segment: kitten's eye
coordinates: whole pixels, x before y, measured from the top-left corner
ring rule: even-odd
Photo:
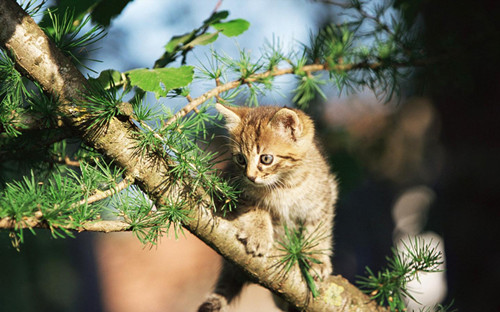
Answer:
[[[243,166],[246,164],[246,160],[244,156],[241,154],[236,154],[235,156],[234,154],[234,158],[233,156],[235,162],[240,165]]]
[[[260,156],[260,162],[265,165],[270,165],[273,161],[273,156],[269,154],[264,154]]]

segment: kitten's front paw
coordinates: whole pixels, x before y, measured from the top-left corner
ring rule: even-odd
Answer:
[[[237,239],[242,242],[245,246],[246,252],[254,256],[262,256],[266,255],[272,246],[273,240],[272,235],[266,235],[266,233],[259,233],[247,234],[246,232],[242,231],[237,234]]]

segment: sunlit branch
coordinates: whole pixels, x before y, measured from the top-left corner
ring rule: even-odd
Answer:
[[[77,226],[71,224],[65,225],[57,225],[59,226],[51,225],[55,228],[59,228],[81,232],[81,231],[98,232],[103,232],[107,233],[112,232],[118,232],[131,231],[132,229],[130,224],[122,221],[101,220],[97,221],[87,222]],[[48,223],[41,218],[35,217],[26,217],[19,221],[17,221],[9,217],[0,219],[0,229],[8,229],[13,230],[37,228],[41,228],[46,229],[50,227]]]
[[[333,66],[326,64],[314,64],[306,65],[300,68],[296,68],[292,67],[274,70],[271,70],[261,73],[254,74],[244,79],[240,79],[222,84],[218,83],[216,87],[206,92],[200,96],[192,100],[179,111],[170,119],[165,124],[165,128],[177,120],[185,116],[212,97],[216,97],[222,93],[237,88],[243,84],[255,82],[271,77],[273,77],[296,73],[296,71],[302,71],[308,74],[314,72],[327,70],[330,71],[348,71],[364,69],[369,69],[374,70],[387,65],[381,62],[361,62],[357,63],[337,64]],[[392,62],[390,66],[398,68],[423,65],[418,62],[406,63],[396,63]]]
[[[104,191],[97,190],[95,194],[91,196],[86,199],[83,199],[77,203],[75,203],[75,206],[79,206],[87,204],[89,204],[102,200],[111,196],[123,190],[134,183],[135,179],[129,176],[126,176],[123,180],[116,185],[116,186]]]

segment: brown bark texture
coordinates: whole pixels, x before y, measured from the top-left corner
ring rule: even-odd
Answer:
[[[105,128],[97,131],[87,129],[85,121],[90,117],[75,104],[82,101],[82,93],[85,92],[86,79],[63,53],[58,50],[28,14],[13,0],[1,0],[0,5],[0,45],[14,56],[17,68],[25,75],[40,84],[46,93],[56,96],[61,103],[60,110],[67,124],[83,137],[85,141],[120,166],[125,169],[125,175],[134,179],[135,183],[159,205],[164,202],[163,198],[184,196],[184,200],[191,201],[190,218],[183,226],[226,258],[240,267],[255,281],[278,294],[299,308],[309,311],[386,311],[341,276],[332,276],[326,281],[318,282],[320,294],[317,298],[311,299],[307,287],[298,269],[294,268],[283,278],[274,265],[278,258],[273,256],[263,257],[254,257],[246,253],[243,245],[236,238],[236,229],[230,221],[216,216],[200,199],[205,196],[200,192],[199,199],[188,198],[189,185],[181,185],[170,181],[168,172],[169,160],[159,159],[152,155],[137,153],[137,141],[133,134],[134,126],[129,122],[113,118]],[[84,226],[81,230],[108,231],[121,231],[130,229],[122,221]],[[38,226],[38,221],[35,217],[26,221],[26,226]],[[1,222],[8,223],[9,219]]]

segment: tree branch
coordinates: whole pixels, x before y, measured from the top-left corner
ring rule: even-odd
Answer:
[[[166,122],[164,127],[168,126],[177,120],[185,116],[212,97],[216,97],[222,93],[238,87],[243,84],[255,82],[270,77],[274,77],[284,75],[291,74],[298,70],[302,71],[309,75],[314,72],[321,71],[348,71],[364,69],[368,69],[375,70],[380,68],[385,65],[383,62],[365,62],[338,64],[332,66],[328,64],[313,64],[305,65],[300,68],[296,68],[292,67],[269,70],[264,72],[251,75],[247,78],[243,79],[239,79],[222,84],[221,85],[220,80],[216,79],[216,87],[206,92],[200,96],[194,99],[188,98],[189,103],[185,106]],[[391,66],[396,68],[409,67],[410,64],[403,62],[392,62]],[[428,62],[424,60],[415,60],[410,66],[422,66],[427,64]]]
[[[123,190],[129,186],[133,184],[134,180],[131,176],[126,176],[125,178],[114,187],[111,188],[105,191],[102,191],[98,190],[95,194],[85,199],[83,199],[79,202],[75,204],[75,206],[79,206],[87,204],[89,204],[102,200],[115,194]]]
[[[288,68],[271,70],[261,73],[254,74],[244,80],[240,79],[221,84],[219,80],[216,80],[217,84],[216,88],[210,90],[195,99],[189,100],[188,98],[189,103],[185,106],[170,119],[165,124],[165,128],[177,120],[185,116],[209,99],[229,90],[234,89],[245,83],[250,83],[270,77],[272,77],[289,74],[293,73],[296,69],[292,67]],[[354,64],[338,65],[334,69],[330,69],[327,65],[319,64],[304,65],[301,70],[308,73],[311,72],[326,70],[328,69],[333,70],[349,70],[354,69]],[[376,67],[380,65],[373,65]],[[359,64],[357,66],[361,68]]]
[[[243,245],[235,239],[237,230],[230,221],[214,215],[211,208],[202,202],[186,196],[189,185],[181,185],[171,180],[169,174],[169,159],[157,159],[150,155],[143,155],[137,152],[137,141],[131,123],[114,118],[96,135],[96,131],[86,129],[84,121],[89,117],[75,104],[82,101],[81,93],[85,90],[86,80],[76,68],[53,44],[31,18],[19,6],[14,0],[1,0],[0,5],[0,43],[2,47],[12,51],[15,56],[16,66],[26,75],[40,84],[46,92],[58,97],[61,103],[60,110],[64,117],[65,122],[75,128],[89,145],[95,148],[124,169],[126,176],[132,177],[137,185],[159,205],[166,203],[165,198],[183,197],[184,200],[192,202],[189,218],[183,226],[217,251],[227,259],[240,267],[257,282],[270,289],[298,307],[313,311],[386,311],[355,287],[339,276],[331,276],[328,280],[318,283],[320,296],[310,301],[306,284],[303,280],[298,268],[293,269],[285,278],[280,278],[275,266],[276,257],[254,257],[246,253]],[[99,221],[83,226],[83,230],[111,230],[111,224],[115,225],[117,230],[129,230],[130,226],[124,222]],[[27,218],[24,223],[36,226],[41,222]],[[0,223],[8,225],[13,221],[4,217]],[[207,198],[200,190],[200,198]],[[279,256],[279,251],[275,251],[275,256]]]
[[[84,231],[95,232],[105,232],[103,233],[117,232],[132,231],[131,225],[127,223],[122,221],[104,220],[99,221],[87,222],[78,227],[74,227],[73,225],[55,226],[57,228],[63,228],[69,230],[74,230],[80,232]],[[49,228],[49,226],[41,217],[32,217],[26,218],[21,221],[16,221],[8,217],[4,218],[0,218],[0,229],[17,229],[24,228],[22,229],[37,228]]]

